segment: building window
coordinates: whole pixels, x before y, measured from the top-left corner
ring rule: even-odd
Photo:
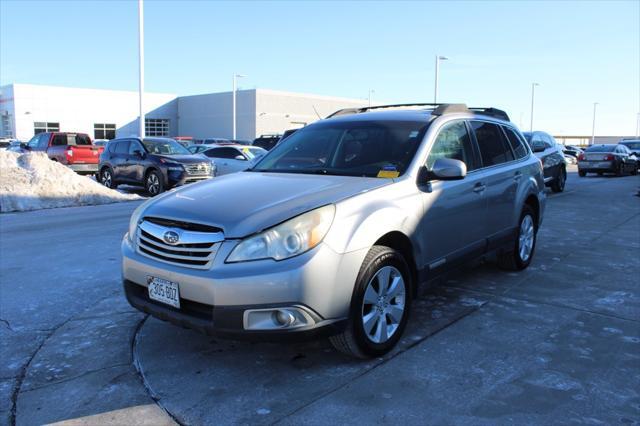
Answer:
[[[49,122],[34,122],[34,134],[37,134],[45,132],[57,132],[61,129],[59,123]]]
[[[165,137],[169,137],[169,119],[153,119],[149,118],[145,120],[145,136]]]
[[[5,137],[13,137],[13,132],[12,132],[10,116],[8,114],[4,113],[3,112],[2,119],[2,123],[0,136]]]
[[[116,124],[98,123],[94,123],[94,139],[106,139],[110,140],[116,137]]]

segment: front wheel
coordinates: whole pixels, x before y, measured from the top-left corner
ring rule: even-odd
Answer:
[[[517,236],[515,240],[513,249],[507,251],[500,254],[499,259],[499,266],[504,269],[511,270],[522,270],[528,267],[533,257],[535,249],[537,236],[537,227],[534,210],[529,205],[525,205],[522,211],[517,232]]]
[[[155,171],[150,171],[147,175],[145,182],[145,187],[148,193],[152,196],[157,195],[164,191],[164,186],[162,181],[162,177]]]
[[[367,255],[363,263],[357,280],[352,298],[349,322],[344,332],[338,335],[330,337],[330,341],[336,349],[348,355],[360,358],[365,358],[381,356],[390,351],[397,343],[405,329],[408,318],[412,300],[412,283],[409,268],[403,256],[397,251],[391,248],[383,246],[374,246]]]

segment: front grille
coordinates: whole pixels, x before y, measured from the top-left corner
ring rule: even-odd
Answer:
[[[211,173],[211,167],[210,163],[197,163],[195,164],[188,164],[184,165],[187,174],[192,175],[210,175]]]
[[[187,222],[170,219],[154,217],[145,217],[144,220],[152,223],[166,227],[174,228],[178,228],[190,231],[202,232],[217,233],[222,232],[222,229],[217,227],[197,223]]]
[[[203,225],[157,218],[147,218],[138,226],[137,235],[137,248],[139,253],[156,260],[176,265],[199,269],[208,269],[211,265],[219,247],[224,238],[222,232],[209,232],[193,231],[189,229],[220,229]],[[179,237],[175,244],[169,244],[164,239],[165,234],[170,231],[177,233]],[[170,224],[183,225],[183,227],[173,226],[166,226]]]

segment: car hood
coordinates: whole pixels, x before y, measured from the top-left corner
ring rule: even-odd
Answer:
[[[202,163],[208,161],[199,154],[181,155],[166,155],[150,154],[154,157],[160,159],[160,158],[177,163],[183,164]]]
[[[149,204],[143,213],[143,217],[160,217],[215,226],[223,229],[226,238],[241,238],[268,228],[307,211],[365,192],[390,184],[392,180],[386,179],[340,176],[247,172],[239,172],[183,187],[165,194]]]

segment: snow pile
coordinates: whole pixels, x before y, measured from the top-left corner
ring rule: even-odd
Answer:
[[[0,212],[23,211],[50,208],[102,204],[141,199],[137,194],[123,194],[105,187],[88,177],[79,175],[62,164],[49,160],[45,153],[38,152],[22,154],[9,151],[0,151]]]

